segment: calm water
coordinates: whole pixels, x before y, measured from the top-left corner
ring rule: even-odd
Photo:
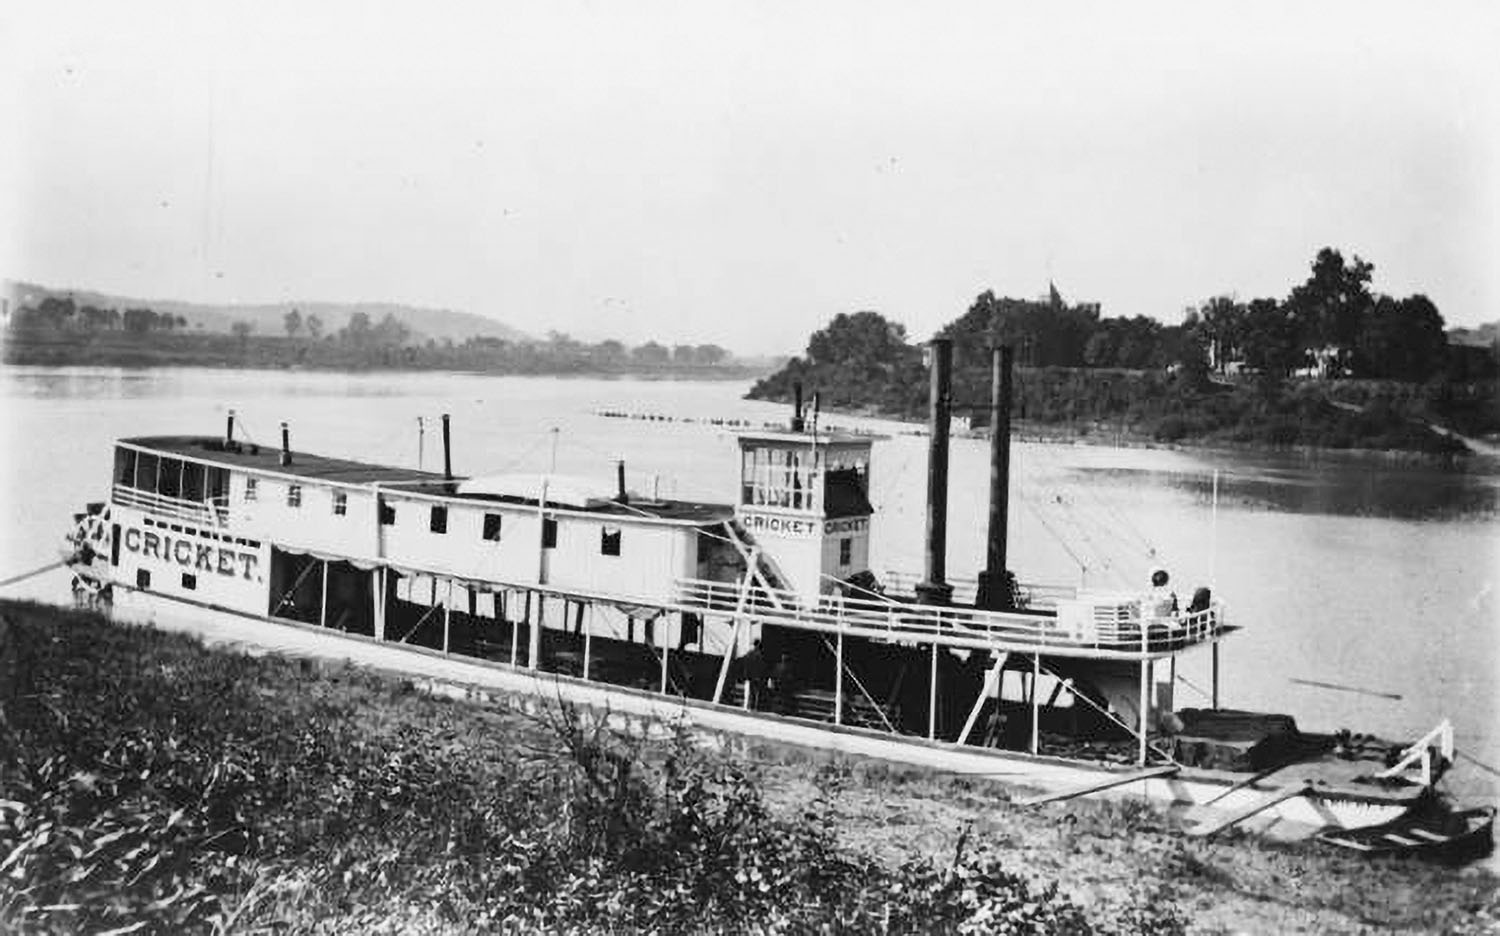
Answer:
[[[1223,703],[1293,713],[1305,728],[1351,728],[1414,737],[1446,714],[1454,719],[1460,747],[1490,765],[1500,765],[1500,672],[1500,476],[1493,467],[1446,471],[1347,459],[1308,460],[1087,446],[1018,444],[1014,452],[1011,563],[1023,580],[1140,589],[1158,564],[1170,570],[1180,594],[1210,582],[1244,630],[1224,646]],[[422,374],[357,375],[199,370],[137,371],[0,367],[0,518],[0,579],[52,560],[74,509],[106,492],[111,442],[117,436],[222,432],[226,408],[235,407],[252,439],[274,445],[279,420],[291,422],[294,448],[414,466],[418,458],[417,416],[428,417],[425,466],[439,464],[436,417],[453,414],[455,471],[464,474],[546,469],[555,455],[557,471],[611,479],[613,458],[625,457],[632,488],[725,502],[734,496],[736,464],[733,435],[705,425],[600,418],[597,409],[764,421],[785,419],[781,407],[740,400],[744,384],[508,378]],[[920,571],[926,440],[906,434],[908,427],[835,417],[827,422],[883,429],[892,435],[874,449],[874,567]],[[954,441],[949,568],[953,575],[972,574],[982,562],[987,475],[985,442]],[[55,572],[4,593],[63,600],[67,577]],[[1461,762],[1453,786],[1493,797],[1495,778]],[[1297,678],[1401,694],[1401,701],[1298,685]],[[1208,654],[1185,658],[1180,673],[1197,686],[1208,686]],[[1179,706],[1203,703],[1193,690],[1180,686]],[[1219,476],[1217,516],[1212,508],[1215,471]]]

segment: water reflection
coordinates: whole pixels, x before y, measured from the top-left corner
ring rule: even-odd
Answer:
[[[1218,495],[1221,506],[1303,514],[1375,517],[1436,522],[1453,521],[1489,521],[1500,519],[1500,475],[1489,461],[1453,467],[1404,464],[1373,457],[1297,459],[1237,454],[1233,463],[1219,464]],[[1197,501],[1207,505],[1213,498],[1213,468],[1191,472],[1119,467],[1079,466],[1072,470],[1082,479],[1107,479],[1115,483],[1139,483],[1164,486],[1190,494]]]

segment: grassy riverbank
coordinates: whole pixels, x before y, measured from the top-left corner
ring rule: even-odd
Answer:
[[[712,754],[682,740],[648,743],[614,737],[580,714],[559,710],[544,720],[414,693],[404,681],[345,666],[205,649],[194,640],[34,605],[0,603],[9,624],[0,656],[0,705],[0,930],[8,932],[167,931],[468,932],[492,931],[825,932],[1480,932],[1500,919],[1494,879],[1479,872],[1404,862],[1368,862],[1314,848],[1272,845],[1237,835],[1209,843],[1184,839],[1160,814],[1131,804],[1070,803],[1028,812],[1009,805],[1013,791],[1001,785],[739,740]]]

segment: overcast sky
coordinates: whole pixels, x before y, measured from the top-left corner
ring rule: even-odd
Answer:
[[[547,3],[10,3],[0,15],[7,138],[0,146],[0,263],[6,276],[148,297],[233,301],[380,299],[468,309],[536,333],[720,343],[742,352],[800,351],[809,333],[841,310],[878,309],[923,338],[986,289],[1026,298],[1044,294],[1051,278],[1067,299],[1101,301],[1106,315],[1148,314],[1175,323],[1185,307],[1218,293],[1284,296],[1324,244],[1370,259],[1381,292],[1429,294],[1452,326],[1500,319],[1500,20],[1491,4],[1296,3],[1143,5],[752,2]]]

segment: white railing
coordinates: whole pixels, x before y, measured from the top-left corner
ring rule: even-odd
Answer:
[[[198,501],[169,497],[151,492],[143,491],[124,485],[116,484],[113,489],[112,501],[118,505],[142,510],[154,515],[215,527],[227,526],[228,521],[227,498]]]
[[[1205,611],[1142,623],[1139,618],[1091,623],[1087,628],[1070,626],[1055,615],[997,612],[958,606],[941,606],[886,600],[867,600],[827,594],[812,600],[789,590],[746,587],[737,582],[678,579],[678,604],[690,609],[747,617],[760,622],[820,631],[837,631],[880,639],[1021,652],[1037,652],[1135,658],[1162,656],[1220,636],[1224,609],[1216,603]]]
[[[1019,582],[1017,587],[1030,610],[1047,610],[1055,607],[1056,601],[1077,598],[1078,588],[1066,585]],[[884,570],[878,574],[878,579],[889,593],[904,596],[913,596],[922,578],[921,574],[902,570]],[[977,576],[948,576],[948,582],[953,588],[952,598],[957,602],[972,604],[976,600],[978,585]]]

